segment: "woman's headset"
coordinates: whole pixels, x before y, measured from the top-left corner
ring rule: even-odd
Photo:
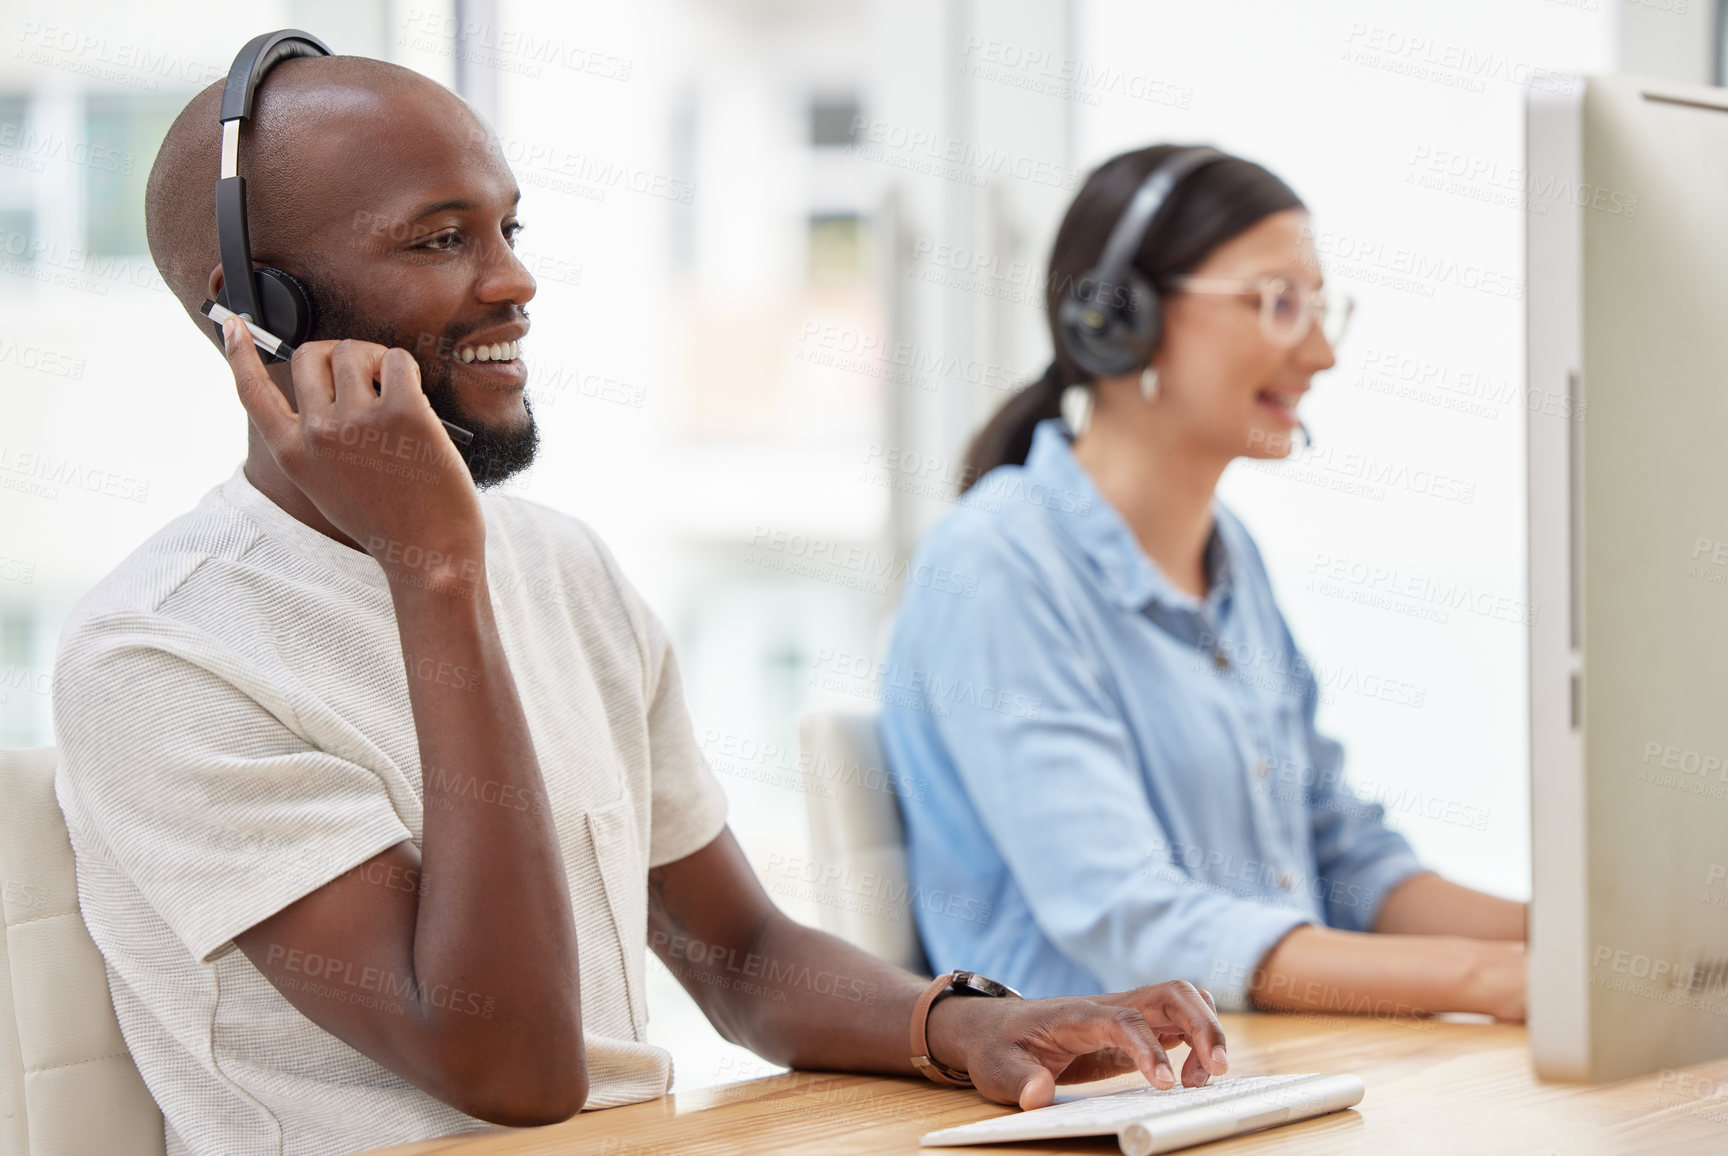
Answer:
[[[240,125],[250,120],[256,92],[268,71],[289,58],[333,55],[324,43],[305,31],[287,29],[259,35],[247,43],[236,57],[227,76],[220,108],[222,135],[220,174],[214,191],[223,283],[217,302],[294,346],[308,339],[314,326],[315,308],[309,290],[292,275],[273,267],[254,268],[250,251],[244,179],[238,175]],[[281,360],[260,348],[267,361]]]
[[[1111,231],[1097,266],[1073,284],[1058,310],[1058,330],[1065,352],[1081,370],[1095,377],[1121,376],[1139,371],[1150,363],[1162,334],[1162,309],[1158,290],[1134,268],[1135,255],[1168,198],[1181,181],[1196,170],[1228,157],[1211,147],[1197,146],[1176,150],[1146,176]]]

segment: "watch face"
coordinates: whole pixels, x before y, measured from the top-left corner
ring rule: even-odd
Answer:
[[[1017,991],[1007,985],[976,973],[965,971],[955,971],[951,986],[958,994],[975,994],[998,998],[1023,998]]]

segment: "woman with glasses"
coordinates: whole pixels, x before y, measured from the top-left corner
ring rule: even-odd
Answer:
[[[1523,1018],[1526,905],[1479,893],[1424,870],[1378,806],[1354,796],[1342,774],[1342,748],[1314,728],[1319,685],[1284,622],[1253,538],[1214,493],[1221,474],[1234,458],[1284,458],[1301,428],[1297,410],[1315,375],[1331,367],[1350,307],[1324,284],[1303,202],[1260,165],[1225,155],[1186,167],[1171,146],[1123,153],[1091,174],[1062,221],[1050,260],[1047,309],[1056,355],[1048,371],[991,418],[969,449],[964,498],[922,543],[912,572],[954,579],[907,585],[884,679],[881,735],[906,815],[915,912],[934,969],[978,969],[1035,996],[1074,994],[1181,978],[1213,992],[1221,1008],[1310,1008],[1378,1014],[1459,1011]],[[1153,174],[1166,166],[1189,169],[1161,191]],[[1107,271],[1111,238],[1127,269]]]

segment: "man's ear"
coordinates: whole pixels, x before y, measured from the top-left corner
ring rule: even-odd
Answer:
[[[213,301],[218,300],[225,283],[222,266],[219,262],[212,270],[207,281],[206,297]]]

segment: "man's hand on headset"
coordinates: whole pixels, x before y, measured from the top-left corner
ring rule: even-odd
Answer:
[[[394,579],[406,571],[424,581],[478,576],[486,538],[484,518],[472,477],[422,389],[418,365],[407,351],[354,340],[306,342],[298,347],[291,361],[295,404],[293,408],[267,373],[251,340],[237,319],[224,324],[224,345],[241,401],[281,470],[334,526],[376,559]]]

